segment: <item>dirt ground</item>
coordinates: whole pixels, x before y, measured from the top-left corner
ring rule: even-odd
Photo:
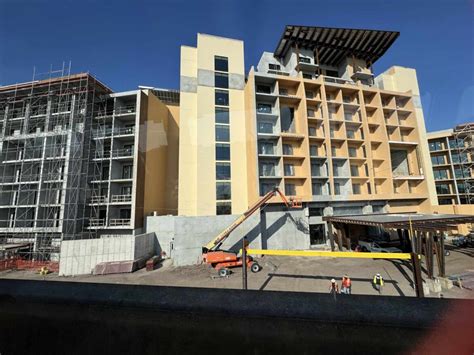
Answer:
[[[351,259],[317,258],[303,257],[267,257],[257,259],[264,269],[258,273],[248,273],[248,289],[265,290],[310,292],[328,292],[331,277],[336,279],[340,283],[342,275],[347,274],[352,278],[352,294],[375,294],[379,293],[372,287],[371,280],[375,274],[379,273],[384,277],[385,283],[382,295],[401,296],[416,296],[412,284],[413,275],[408,262],[395,260]],[[242,285],[242,271],[237,267],[228,278],[219,278],[214,270],[204,265],[183,267],[173,267],[170,260],[166,260],[157,270],[149,272],[143,269],[130,274],[101,275],[101,276],[88,275],[72,277],[60,277],[56,274],[41,276],[32,271],[8,271],[0,272],[0,278],[45,280],[101,283],[113,283],[176,286],[222,288],[229,288],[240,289]],[[446,275],[454,275],[474,270],[474,248],[464,249],[451,250],[451,255],[446,257]],[[467,298],[474,299],[474,291],[455,287],[442,293],[442,297],[449,298]],[[431,293],[429,297],[440,297],[440,295]],[[437,265],[435,265],[435,275],[437,271]]]

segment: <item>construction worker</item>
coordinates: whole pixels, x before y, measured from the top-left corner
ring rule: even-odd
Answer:
[[[376,290],[381,294],[382,289],[384,284],[383,277],[378,273],[374,276],[373,281],[373,285]]]
[[[351,293],[351,279],[347,276],[349,275],[345,274],[342,279],[341,286],[341,293],[344,294],[350,295]]]
[[[330,294],[333,294],[335,296],[338,292],[339,294],[339,287],[335,279],[333,279],[335,278],[331,279],[331,283],[329,288]]]

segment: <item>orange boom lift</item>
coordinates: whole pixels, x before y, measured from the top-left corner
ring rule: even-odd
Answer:
[[[301,200],[294,198],[287,198],[277,187],[267,193],[229,226],[205,246],[202,249],[202,253],[203,261],[216,269],[221,277],[226,276],[230,274],[230,268],[242,266],[243,261],[239,253],[220,249],[220,247],[233,231],[253,214],[262,207],[266,205],[271,198],[278,194],[287,208],[302,208]],[[247,267],[250,267],[251,271],[255,273],[261,270],[261,266],[248,255],[245,262]]]

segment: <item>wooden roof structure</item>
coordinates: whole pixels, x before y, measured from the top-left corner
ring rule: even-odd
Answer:
[[[351,56],[364,60],[368,63],[374,63],[385,53],[398,37],[400,33],[395,31],[391,31],[360,29],[352,29],[321,27],[304,26],[294,25],[287,25],[284,30],[280,40],[274,53],[275,57],[280,58],[285,57],[289,49],[295,46],[312,50],[318,50],[319,63],[329,65],[336,66],[343,58]]]

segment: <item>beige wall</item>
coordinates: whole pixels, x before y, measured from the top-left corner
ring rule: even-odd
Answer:
[[[385,90],[388,90],[402,92],[409,92],[413,95],[414,105],[414,109],[416,114],[418,135],[420,144],[419,145],[423,169],[423,173],[425,177],[429,195],[429,203],[433,206],[438,205],[436,190],[427,139],[427,136],[423,111],[421,104],[420,94],[417,77],[415,69],[397,66],[393,66],[385,72],[381,74],[376,78],[376,82],[382,85]],[[430,205],[426,205],[426,209],[430,209]]]
[[[201,83],[194,92],[190,89],[181,88],[180,107],[179,199],[178,208],[180,215],[216,215],[216,207],[215,110],[215,87]],[[229,76],[236,74],[244,76],[243,42],[236,40],[201,34],[197,36],[197,48],[181,47],[181,78],[185,77],[195,79],[197,84],[200,70],[212,76],[214,69],[214,56],[220,56],[229,57]],[[246,128],[245,115],[244,93],[243,89],[229,89],[229,96],[231,160],[231,181],[232,213],[241,213],[248,209],[247,186]]]
[[[197,181],[197,93],[187,92],[180,91],[180,104],[179,113],[180,119],[179,142],[179,176],[178,213],[181,215],[196,215],[197,211],[196,201]],[[193,78],[197,81],[197,49],[183,46],[181,49],[181,59],[180,70],[181,76],[185,76]]]

